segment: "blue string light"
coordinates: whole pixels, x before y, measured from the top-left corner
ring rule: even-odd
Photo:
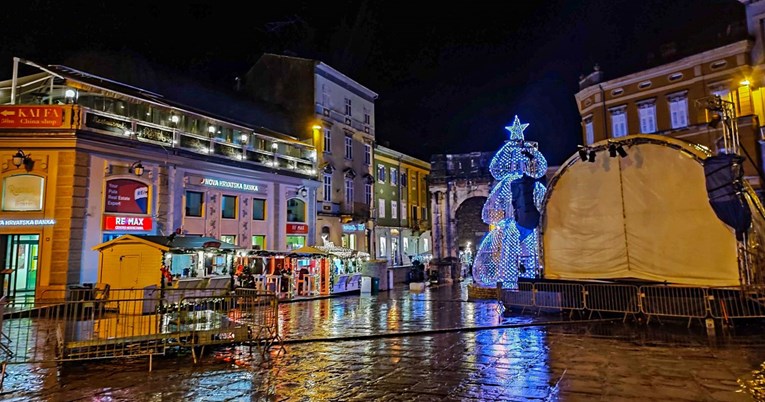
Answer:
[[[489,166],[490,173],[497,181],[482,210],[482,220],[490,226],[491,230],[483,239],[477,251],[474,263],[474,279],[479,285],[494,287],[500,281],[505,288],[517,288],[518,277],[531,278],[537,277],[539,270],[538,247],[538,229],[520,226],[517,220],[518,214],[525,211],[517,211],[513,204],[513,183],[526,176],[536,179],[542,178],[546,173],[548,165],[542,153],[538,151],[536,142],[525,141],[524,131],[530,124],[522,124],[516,115],[513,124],[504,128],[510,132],[509,138],[493,158]],[[545,185],[536,180],[533,184],[533,203],[538,213],[546,191]]]

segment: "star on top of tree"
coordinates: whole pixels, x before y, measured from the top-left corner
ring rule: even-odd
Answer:
[[[517,114],[514,119],[513,125],[504,127],[509,131],[510,135],[509,140],[519,140],[524,141],[524,136],[523,131],[530,125],[527,123],[521,124],[519,119]]]

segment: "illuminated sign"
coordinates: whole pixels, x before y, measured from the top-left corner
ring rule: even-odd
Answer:
[[[228,188],[245,191],[259,192],[259,186],[251,184],[210,178],[203,178],[201,184],[203,185],[215,187]]]
[[[71,126],[66,114],[71,114],[72,106],[55,106],[51,105],[47,106],[11,106],[5,105],[0,107],[0,128],[68,128]]]
[[[291,234],[307,234],[308,232],[308,226],[309,225],[305,224],[290,223],[286,225],[286,233]]]
[[[148,214],[148,196],[149,192],[148,185],[140,181],[129,179],[115,179],[106,181],[106,193],[105,212],[120,213]]]
[[[152,229],[152,217],[139,217],[117,216],[104,216],[104,224],[103,226],[104,230],[116,230],[139,231],[148,231]]]
[[[48,226],[53,225],[56,223],[55,219],[0,219],[0,227],[5,226]]]
[[[44,187],[44,178],[40,176],[25,174],[6,177],[3,182],[3,188],[2,211],[42,211]]]
[[[365,225],[363,224],[343,224],[342,227],[343,232],[350,232],[361,231],[365,230]]]

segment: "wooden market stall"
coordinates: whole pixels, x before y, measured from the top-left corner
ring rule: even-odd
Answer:
[[[100,252],[98,282],[109,284],[112,289],[138,289],[154,285],[158,286],[188,278],[196,278],[203,279],[212,277],[233,276],[232,268],[236,246],[210,237],[124,235],[110,241],[98,245],[92,248]]]

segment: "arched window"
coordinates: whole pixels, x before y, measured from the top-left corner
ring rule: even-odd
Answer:
[[[306,209],[305,202],[297,198],[294,198],[287,200],[287,222],[305,222]]]

